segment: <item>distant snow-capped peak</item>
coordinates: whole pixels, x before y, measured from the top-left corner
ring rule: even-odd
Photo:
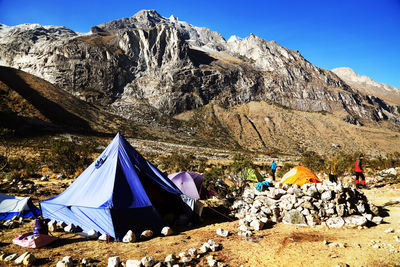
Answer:
[[[240,41],[243,39],[235,35],[232,35],[228,40],[227,42],[229,43],[230,42]]]

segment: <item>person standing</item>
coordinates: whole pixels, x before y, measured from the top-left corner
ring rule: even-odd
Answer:
[[[356,187],[359,187],[361,183],[361,186],[365,187],[365,177],[363,173],[363,168],[362,161],[364,158],[362,154],[361,154],[355,162],[355,164],[354,169],[356,177],[355,180]]]
[[[275,175],[277,167],[277,165],[273,159],[273,161],[271,165],[271,172],[273,181],[275,181]]]

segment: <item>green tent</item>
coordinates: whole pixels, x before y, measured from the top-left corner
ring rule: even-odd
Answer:
[[[247,168],[242,171],[242,173],[243,177],[247,180],[256,182],[260,182],[264,181],[264,179],[260,173],[255,169],[249,168]]]

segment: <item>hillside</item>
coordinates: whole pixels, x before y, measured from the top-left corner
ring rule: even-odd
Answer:
[[[205,139],[209,139],[223,134],[231,137],[242,147],[254,151],[260,151],[272,155],[281,154],[298,155],[308,150],[312,150],[324,155],[333,155],[339,152],[351,154],[359,150],[371,155],[378,155],[400,151],[400,135],[398,131],[388,129],[387,125],[382,127],[371,125],[359,126],[347,123],[331,113],[323,112],[308,112],[289,109],[262,101],[260,102],[251,102],[226,109],[218,105],[208,105],[203,108],[178,114],[175,118],[184,121],[189,125],[197,129],[196,134]]]

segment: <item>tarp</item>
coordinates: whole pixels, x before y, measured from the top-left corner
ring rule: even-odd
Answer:
[[[307,183],[322,183],[322,182],[316,175],[306,168],[302,166],[296,166],[284,175],[281,181],[282,183],[293,184],[297,184],[301,186]]]
[[[121,135],[117,134],[113,140],[101,154],[64,192],[59,195],[41,202],[41,207],[44,218],[53,219],[80,226],[86,232],[92,229],[121,240],[128,230],[134,231],[137,236],[144,230],[152,230],[158,234],[164,225],[163,216],[187,212],[188,207],[179,196],[183,193],[159,170],[140,155]]]
[[[20,235],[13,239],[13,243],[20,246],[30,248],[39,248],[51,243],[58,239],[57,237],[41,234],[26,233],[21,235]]]
[[[264,179],[260,173],[255,169],[251,168],[245,168],[242,172],[243,177],[247,180],[253,181],[256,182],[262,182]]]
[[[31,217],[36,217],[40,215],[40,211],[32,202],[31,197],[22,197],[12,196],[0,193],[0,220],[7,220],[11,219],[15,216],[24,217],[24,218]]]
[[[186,172],[181,172],[168,175],[168,178],[186,195],[191,197],[195,199],[199,199],[202,195],[202,191],[206,190],[203,186],[203,175],[194,172],[190,172],[188,171]]]

